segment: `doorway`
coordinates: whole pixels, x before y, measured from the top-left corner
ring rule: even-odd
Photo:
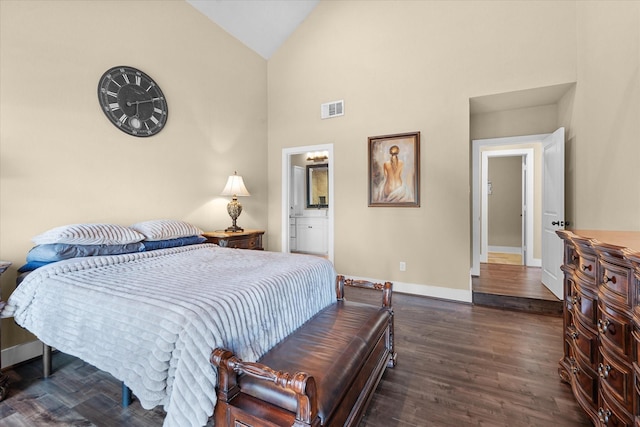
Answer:
[[[539,259],[534,258],[535,237],[534,232],[534,223],[536,219],[534,199],[535,187],[535,171],[534,148],[523,148],[509,149],[499,145],[491,149],[482,149],[481,178],[481,237],[480,262],[489,263],[491,253],[516,254],[520,257],[519,265],[540,267]]]
[[[558,301],[563,297],[557,294],[553,285],[544,286],[542,282],[543,257],[554,258],[558,255],[545,250],[545,243],[550,238],[541,223],[546,199],[544,193],[546,146],[550,144],[549,140],[556,138],[564,140],[563,128],[551,134],[547,134],[479,140],[472,141],[472,262],[471,273],[473,277],[472,284],[475,295],[477,285],[502,283],[502,288],[495,292],[501,295],[511,295],[525,298],[546,299]],[[520,156],[522,160],[522,178],[529,183],[523,185],[522,204],[522,250],[524,265],[513,268],[502,268],[500,272],[486,271],[492,267],[487,263],[488,249],[488,222],[487,209],[490,189],[488,175],[490,157]],[[557,199],[564,198],[564,186],[547,186],[546,192],[552,194],[556,191],[563,193],[550,198]],[[482,281],[488,275],[494,279],[488,281]]]
[[[487,241],[488,247],[482,252],[487,254],[487,264],[526,265],[526,251],[525,246],[528,235],[524,232],[529,217],[526,213],[526,204],[524,183],[526,179],[526,156],[493,156],[488,158],[487,174],[488,178],[487,187]]]
[[[319,236],[315,230],[304,237],[306,241],[320,239],[326,246],[326,256],[332,263],[334,259],[334,208],[335,202],[334,191],[333,144],[322,144],[287,148],[282,150],[282,227],[281,246],[283,252],[292,252],[293,243],[297,237],[296,232],[297,226],[291,222],[308,216],[303,213],[308,211],[312,219],[326,218],[326,227]],[[328,166],[326,171],[328,192],[323,200],[322,206],[309,209],[306,202],[307,198],[305,191],[309,188],[306,181],[307,169],[296,163],[295,159],[302,155],[326,151],[328,157],[322,162]],[[305,182],[301,182],[300,175],[305,176]]]

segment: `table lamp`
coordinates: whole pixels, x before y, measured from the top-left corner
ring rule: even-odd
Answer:
[[[234,174],[228,177],[227,183],[220,196],[232,196],[232,200],[227,204],[227,211],[232,220],[232,225],[224,230],[227,232],[235,232],[244,231],[242,227],[237,226],[236,222],[242,211],[242,206],[236,197],[241,196],[250,196],[250,194],[246,188],[242,177],[238,175],[236,171]]]

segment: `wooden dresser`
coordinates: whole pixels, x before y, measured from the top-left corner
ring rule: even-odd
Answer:
[[[242,249],[263,250],[263,245],[262,238],[265,232],[264,230],[246,230],[239,232],[228,232],[224,231],[206,232],[202,234],[207,239],[207,243],[213,243],[223,247],[235,248]]]
[[[561,268],[564,273],[564,354],[560,362],[559,373],[562,379],[570,384],[577,401],[590,417],[595,426],[640,426],[640,232],[573,231],[561,230],[556,232],[564,241],[564,262]]]

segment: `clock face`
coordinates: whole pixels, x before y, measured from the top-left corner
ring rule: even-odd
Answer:
[[[139,137],[145,137],[154,135],[161,131],[166,123],[168,115],[168,108],[166,100],[159,86],[146,74],[134,68],[125,66],[118,66],[107,70],[100,79],[98,87],[98,95],[100,106],[107,117],[114,125],[127,134]]]

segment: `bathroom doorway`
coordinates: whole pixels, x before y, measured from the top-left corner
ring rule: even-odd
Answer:
[[[282,152],[282,252],[292,252],[317,253],[334,262],[334,203],[333,144],[323,144],[286,148]],[[309,198],[309,188],[313,189],[313,183],[308,182],[309,171],[316,170],[312,166],[326,163],[327,189],[327,194],[323,194],[323,204],[313,203],[313,198]],[[308,248],[318,245],[326,249],[326,254]],[[322,153],[327,156],[321,160],[314,157],[314,153]],[[298,236],[298,231],[304,231],[304,235]],[[302,247],[298,243],[304,245],[303,250],[298,250]],[[300,179],[304,175],[304,182]],[[317,223],[322,224],[319,229]]]

